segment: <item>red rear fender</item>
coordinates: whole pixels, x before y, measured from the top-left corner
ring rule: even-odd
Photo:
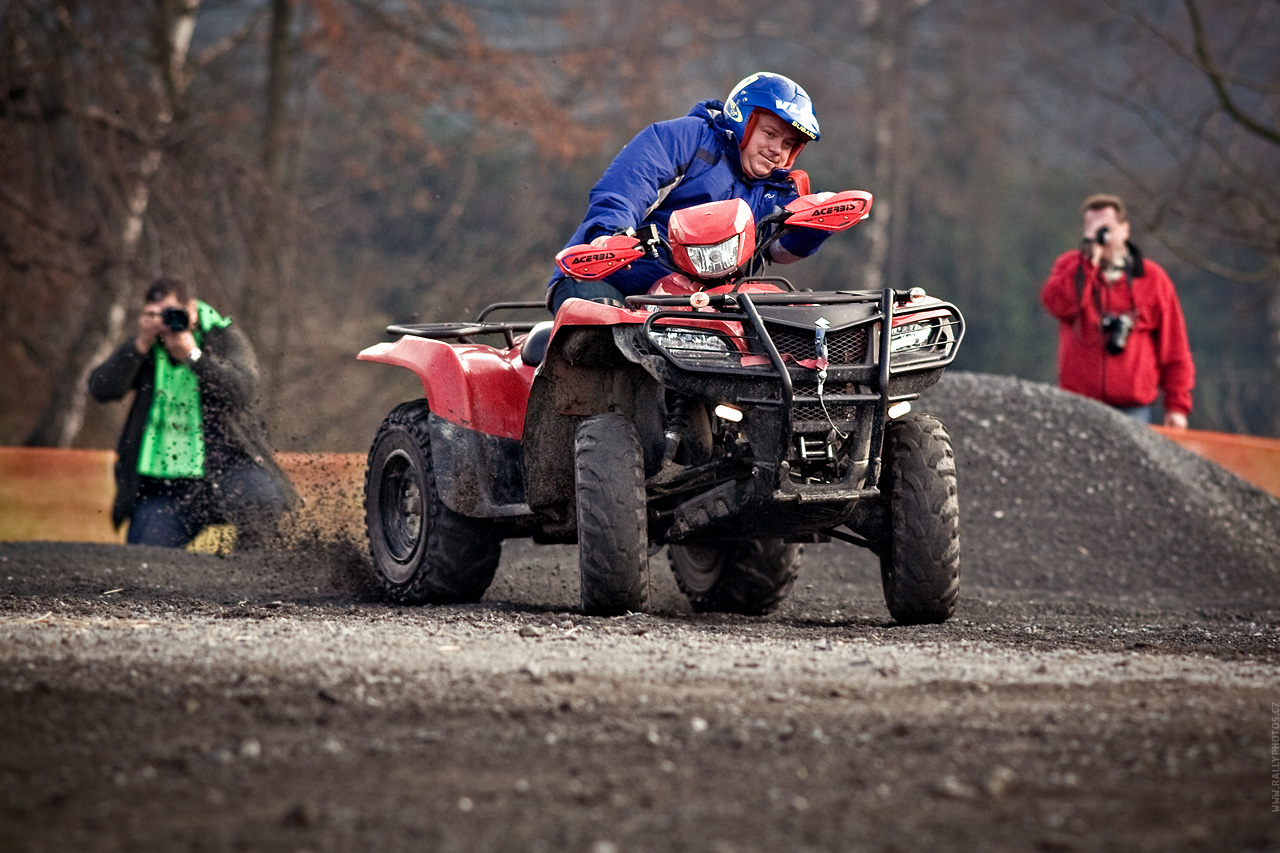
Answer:
[[[535,370],[520,359],[518,346],[508,350],[481,345],[450,343],[444,341],[406,336],[396,341],[377,344],[360,352],[358,359],[408,368],[419,377],[432,412],[459,426],[496,436],[518,439],[522,437],[529,390]]]

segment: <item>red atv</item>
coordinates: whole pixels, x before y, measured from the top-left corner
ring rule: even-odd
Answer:
[[[837,539],[870,548],[879,555],[887,608],[899,624],[942,622],[953,613],[959,589],[959,516],[953,451],[947,428],[932,416],[909,413],[911,402],[943,374],[964,334],[959,310],[921,290],[797,292],[785,278],[755,275],[769,246],[788,228],[847,229],[867,215],[873,198],[865,192],[804,195],[757,224],[741,199],[709,203],[673,213],[666,245],[652,228],[566,249],[556,257],[561,269],[578,280],[599,279],[648,254],[674,269],[647,293],[618,304],[570,299],[552,322],[497,321],[491,315],[542,303],[502,303],[485,308],[475,322],[390,325],[398,340],[366,348],[359,358],[410,368],[421,378],[425,397],[399,405],[381,425],[369,451],[365,503],[368,534],[378,581],[389,596],[406,603],[476,601],[492,582],[505,537],[531,537],[535,542],[579,544],[582,610],[593,615],[645,610],[649,596],[649,557],[666,544],[678,584],[696,610],[761,614],[779,605],[797,575],[800,543]]]

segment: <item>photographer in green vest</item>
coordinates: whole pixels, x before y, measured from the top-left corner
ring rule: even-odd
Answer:
[[[258,362],[247,337],[227,318],[193,295],[184,281],[161,276],[147,288],[135,336],[121,344],[89,377],[89,391],[98,401],[115,401],[135,392],[118,446],[115,473],[117,491],[111,519],[117,527],[129,520],[128,543],[183,548],[207,525],[231,523],[237,528],[237,549],[268,545],[284,512],[298,504],[297,494],[271,454],[257,394]]]

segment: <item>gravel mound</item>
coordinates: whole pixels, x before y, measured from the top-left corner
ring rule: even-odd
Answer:
[[[1213,607],[1273,607],[1280,602],[1280,500],[1105,405],[1046,385],[1004,376],[951,372],[925,394],[915,407],[941,417],[951,432],[956,454],[961,503],[964,584],[988,594],[1021,597],[1042,592],[1094,601]]]

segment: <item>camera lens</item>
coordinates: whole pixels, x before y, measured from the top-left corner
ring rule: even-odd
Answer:
[[[174,332],[180,332],[189,329],[189,317],[185,309],[174,307],[166,307],[161,314],[161,319],[164,325],[170,330]]]

